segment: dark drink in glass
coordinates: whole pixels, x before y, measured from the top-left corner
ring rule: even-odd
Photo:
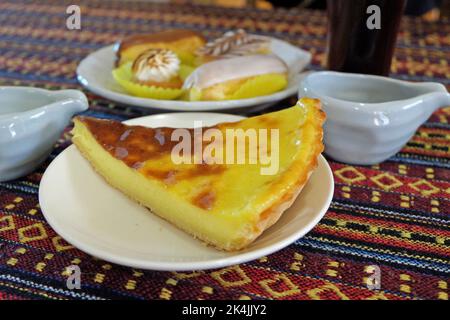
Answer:
[[[346,72],[382,75],[388,76],[396,41],[397,34],[406,0],[328,0],[327,4],[328,16],[328,54],[327,67],[331,70]]]

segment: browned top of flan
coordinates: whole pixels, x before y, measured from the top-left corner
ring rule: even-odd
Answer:
[[[170,29],[159,32],[150,34],[142,34],[129,36],[124,38],[119,42],[118,51],[124,50],[132,46],[144,43],[170,42],[172,42],[191,37],[198,37],[204,39],[202,35],[194,31],[185,29]]]
[[[176,175],[176,181],[201,176],[206,176],[220,174],[227,168],[223,165],[202,163],[185,168],[181,171],[177,171],[175,164],[168,169],[163,169],[156,167],[143,167],[145,162],[149,160],[170,159],[170,155],[174,147],[180,141],[172,141],[171,137],[172,133],[175,129],[166,127],[151,128],[140,126],[129,126],[117,121],[92,118],[80,116],[76,119],[85,124],[98,143],[115,158],[122,161],[128,166],[137,170],[142,168],[141,172],[146,175],[163,181],[169,185]],[[194,154],[194,138],[193,129],[186,129],[190,131],[191,145],[191,154]]]

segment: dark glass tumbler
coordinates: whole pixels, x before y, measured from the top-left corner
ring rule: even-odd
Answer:
[[[346,72],[382,75],[387,76],[389,73],[399,27],[406,0],[328,0],[327,4],[328,18],[328,30],[327,67],[331,70]]]

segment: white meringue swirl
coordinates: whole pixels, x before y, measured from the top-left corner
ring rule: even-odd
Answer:
[[[166,82],[178,75],[180,65],[180,61],[176,54],[173,51],[165,49],[151,49],[144,52],[137,57],[132,66],[132,71],[136,79],[141,82],[146,82],[150,81],[155,82]]]

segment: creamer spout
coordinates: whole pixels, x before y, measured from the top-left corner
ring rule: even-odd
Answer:
[[[68,89],[69,90],[62,90],[54,92],[53,96],[56,101],[60,103],[60,107],[64,110],[71,115],[84,111],[88,109],[88,99],[81,91]]]
[[[433,112],[439,108],[447,106],[450,106],[450,95],[447,91],[446,87],[440,83],[427,82],[423,83],[415,83],[411,85],[418,90],[418,94],[417,98],[422,100],[423,105],[429,112]]]

